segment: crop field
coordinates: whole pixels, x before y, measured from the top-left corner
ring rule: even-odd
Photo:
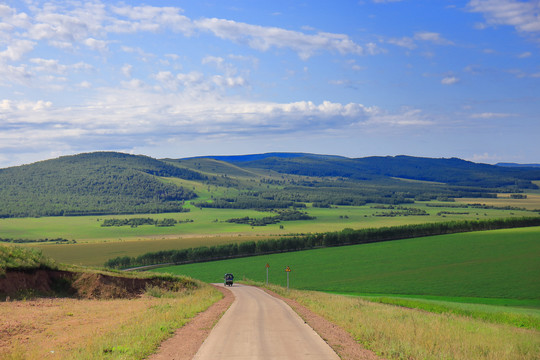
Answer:
[[[160,268],[153,271],[187,275],[208,282],[221,282],[224,273],[232,272],[236,279],[264,283],[266,279],[266,264],[268,264],[269,283],[285,287],[287,279],[285,268],[290,266],[289,280],[291,288],[321,291],[362,298],[375,302],[419,309],[430,312],[465,316],[489,322],[540,330],[540,227],[534,227],[444,235],[377,243],[314,250]]]
[[[503,194],[498,194],[498,198],[487,198],[480,201],[483,204],[489,205],[497,207],[503,207],[507,206],[523,208],[529,210],[540,210],[540,194],[534,193],[528,193],[526,199],[512,199],[509,195]],[[461,203],[475,203],[480,199],[468,198],[463,198],[458,200]]]
[[[162,236],[178,235],[244,233],[249,234],[280,234],[336,231],[347,227],[358,228],[388,226],[439,221],[485,219],[518,216],[531,216],[538,213],[522,210],[508,210],[493,208],[486,209],[445,207],[445,203],[421,202],[404,207],[424,210],[428,215],[384,216],[392,210],[376,208],[377,205],[355,206],[337,206],[330,208],[319,208],[307,207],[305,211],[317,219],[308,221],[289,221],[271,225],[253,227],[242,224],[226,223],[228,219],[248,216],[252,218],[259,218],[275,215],[275,213],[243,209],[217,209],[205,208],[201,209],[189,206],[191,212],[177,213],[124,215],[21,218],[8,218],[0,219],[0,238],[38,239],[43,238],[56,238],[60,237],[81,242],[117,241],[150,238],[158,238]],[[170,227],[141,226],[101,227],[105,219],[124,219],[148,217],[159,220],[169,218],[183,222]],[[537,199],[525,199],[531,207],[540,207],[540,194]],[[472,202],[485,202],[490,199],[468,199]],[[506,202],[500,206],[509,206]],[[441,206],[434,207],[427,204]]]
[[[76,241],[76,244],[35,243],[26,245],[42,249],[44,253],[58,261],[74,264],[87,265],[102,265],[106,260],[119,256],[135,256],[154,251],[216,245],[290,234],[339,231],[345,228],[355,229],[454,220],[469,220],[529,216],[538,214],[530,211],[493,208],[480,209],[476,208],[456,208],[454,203],[420,202],[405,206],[423,211],[428,215],[384,216],[393,210],[382,209],[373,204],[364,206],[335,206],[331,208],[316,208],[309,206],[304,210],[315,220],[284,221],[266,226],[255,226],[226,222],[227,219],[244,217],[259,218],[277,215],[275,213],[241,209],[200,209],[187,204],[191,212],[156,214],[21,218],[8,218],[0,219],[0,238],[27,239],[51,239],[62,238]],[[100,226],[108,219],[132,219],[135,218],[149,218],[157,220],[173,219],[179,222],[173,226],[165,226],[143,225],[135,227],[125,226]],[[537,198],[529,196],[525,201],[529,201],[531,207],[536,207]],[[474,203],[490,199],[471,199]]]
[[[285,266],[291,266],[290,283],[293,288],[356,294],[389,294],[430,295],[445,297],[464,297],[535,300],[540,306],[540,227],[533,227],[444,235],[386,242],[297,252],[161,268],[155,271],[183,274],[208,282],[220,282],[224,273],[231,272],[239,279],[246,278],[263,282],[266,275],[265,264],[269,264],[270,282],[282,286],[286,284]]]
[[[137,256],[148,252],[152,252],[164,250],[189,248],[203,246],[210,246],[249,241],[256,241],[262,238],[261,236],[239,235],[225,235],[188,236],[182,237],[176,236],[142,240],[130,240],[82,243],[65,245],[66,244],[39,244],[27,245],[41,250],[43,254],[52,258],[61,263],[89,266],[103,266],[106,260],[120,256]]]

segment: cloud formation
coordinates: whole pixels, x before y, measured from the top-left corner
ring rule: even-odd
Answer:
[[[488,25],[506,25],[515,27],[519,32],[536,34],[540,33],[540,2],[536,1],[498,0],[473,0],[469,2],[468,7],[471,12],[478,12],[483,14]]]

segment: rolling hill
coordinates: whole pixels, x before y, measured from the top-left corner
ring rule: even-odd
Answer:
[[[490,187],[497,188],[501,187],[538,188],[530,181],[540,178],[540,169],[520,169],[475,163],[455,158],[443,158],[439,159],[404,156],[370,157],[353,159],[334,156],[325,156],[309,154],[285,153],[279,154],[271,153],[266,155],[250,156],[228,157],[226,161],[234,162],[239,166],[247,168],[259,168],[270,169],[282,173],[294,174],[310,176],[337,176],[362,180],[380,177],[394,177],[426,181],[440,182],[452,185]],[[221,157],[212,157],[216,160]]]
[[[132,155],[114,152],[94,152],[62,157],[21,166],[0,169],[0,217],[57,216],[102,214],[179,212],[187,199],[199,207],[268,209],[272,208],[305,207],[307,202],[317,207],[327,207],[333,205],[363,205],[368,203],[391,204],[405,204],[420,200],[449,200],[460,197],[494,197],[497,192],[517,192],[538,187],[532,181],[540,179],[540,168],[505,167],[475,163],[458,159],[436,159],[405,156],[385,157],[370,157],[354,159],[338,156],[297,153],[274,153],[232,156],[215,156],[179,159],[156,159],[140,155]],[[207,188],[208,196],[201,198],[195,189]]]
[[[150,213],[182,210],[181,202],[196,197],[195,193],[187,189],[162,182],[159,177],[178,177],[196,180],[205,180],[204,175],[187,169],[182,169],[148,157],[109,152],[97,152],[64,157],[0,170],[0,217],[35,216],[56,216],[117,213]]]

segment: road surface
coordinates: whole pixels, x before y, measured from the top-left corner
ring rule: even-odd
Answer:
[[[238,360],[248,359],[253,360],[284,360],[288,359],[301,360],[340,360],[335,353],[287,304],[257,288],[253,287],[235,284],[231,289],[236,299],[212,331],[195,356],[195,360],[233,359]]]

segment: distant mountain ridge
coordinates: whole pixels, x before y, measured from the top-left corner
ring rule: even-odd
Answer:
[[[540,164],[535,164],[537,163],[531,164],[527,164],[509,163],[497,163],[496,166],[507,167],[523,167],[536,168],[540,168]]]
[[[528,167],[508,167],[476,163],[456,158],[424,158],[401,155],[357,158],[318,154],[277,152],[234,156],[207,156],[179,159],[157,159],[142,155],[133,155],[115,152],[95,152],[61,157],[32,164],[0,169],[0,217],[88,215],[95,214],[182,212],[184,201],[196,199],[195,186],[183,187],[178,184],[199,184],[210,190],[210,185],[224,189],[234,189],[234,196],[215,195],[212,201],[194,201],[196,206],[212,207],[266,209],[294,206],[306,206],[307,202],[319,206],[342,205],[360,205],[368,203],[399,204],[412,202],[416,200],[447,199],[458,197],[494,197],[496,192],[520,192],[524,189],[538,189],[533,180],[540,180],[540,168]],[[421,180],[421,184],[401,180]]]
[[[200,157],[215,159],[228,159],[238,166],[246,168],[261,168],[289,174],[325,177],[343,177],[358,180],[368,180],[383,177],[393,177],[417,180],[439,182],[462,186],[473,186],[498,188],[502,187],[513,186],[520,188],[538,188],[530,181],[540,179],[540,169],[525,169],[505,167],[476,163],[456,158],[427,158],[402,155],[396,156],[378,156],[359,158],[350,158],[338,156],[297,153],[267,153],[260,154],[225,157],[214,156]]]
[[[191,159],[208,158],[221,161],[233,163],[248,162],[262,160],[269,158],[278,158],[287,159],[300,157],[321,158],[339,158],[346,159],[346,157],[339,156],[335,155],[323,155],[307,153],[281,152],[271,152],[267,153],[256,154],[238,155],[222,155],[218,156],[214,155],[206,156],[201,156],[185,158],[180,160]]]

